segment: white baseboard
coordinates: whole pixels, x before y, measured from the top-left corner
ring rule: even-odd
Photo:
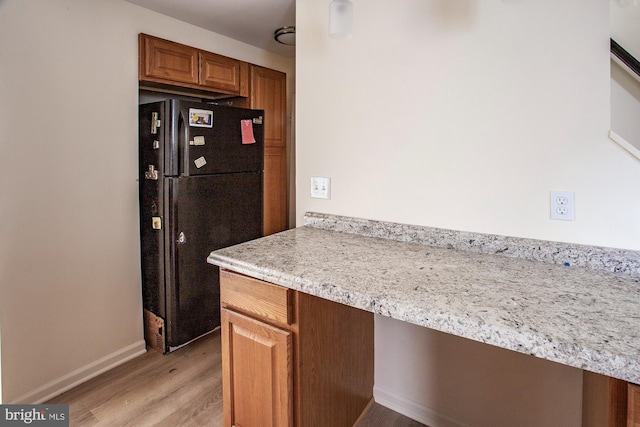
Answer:
[[[374,398],[375,402],[419,422],[432,427],[472,427],[471,425],[463,423],[436,411],[426,406],[390,391],[374,386]]]
[[[17,403],[40,404],[66,391],[130,360],[147,352],[144,339],[133,344],[130,345],[61,377],[58,378],[7,403],[17,404]]]

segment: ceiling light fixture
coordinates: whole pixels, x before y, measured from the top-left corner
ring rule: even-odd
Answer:
[[[286,26],[275,30],[274,35],[274,39],[278,42],[282,44],[291,46],[295,46],[295,26]]]
[[[329,13],[329,34],[331,38],[338,39],[346,39],[351,38],[352,34],[353,18],[353,3],[349,0],[332,0],[330,4]]]

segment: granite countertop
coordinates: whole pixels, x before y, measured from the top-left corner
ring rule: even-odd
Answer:
[[[308,225],[238,245],[212,252],[207,262],[236,272],[381,315],[598,373],[640,384],[640,278],[636,276],[638,253],[621,251],[621,257],[632,260],[625,268],[635,274],[624,274],[592,268],[567,266],[562,263],[542,262],[511,255],[504,256],[505,249],[491,253],[451,248],[452,244],[440,245],[436,240],[432,246],[402,239],[371,237],[367,233],[335,231],[326,225],[327,216],[316,214],[325,225],[317,225],[313,213],[304,219]],[[611,264],[605,261],[597,264],[607,267]],[[597,248],[599,254],[608,253]],[[350,221],[342,218],[342,224]]]

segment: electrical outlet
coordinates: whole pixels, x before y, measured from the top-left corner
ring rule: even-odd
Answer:
[[[550,204],[550,213],[551,219],[560,220],[573,221],[575,216],[575,201],[573,192],[559,191],[551,191]]]
[[[316,198],[330,199],[330,178],[326,177],[311,177],[311,197]]]

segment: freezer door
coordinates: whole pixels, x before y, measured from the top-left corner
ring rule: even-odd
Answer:
[[[262,173],[240,173],[233,174],[171,178],[167,178],[170,229],[168,245],[166,304],[167,318],[167,346],[176,347],[220,326],[220,305],[218,268],[206,262],[207,255],[213,250],[261,237],[262,225]]]
[[[248,172],[263,171],[263,111],[207,104],[174,101],[173,108],[179,108],[179,144],[182,149],[181,164],[181,175],[190,176],[225,173]],[[243,138],[243,125],[245,134]]]

